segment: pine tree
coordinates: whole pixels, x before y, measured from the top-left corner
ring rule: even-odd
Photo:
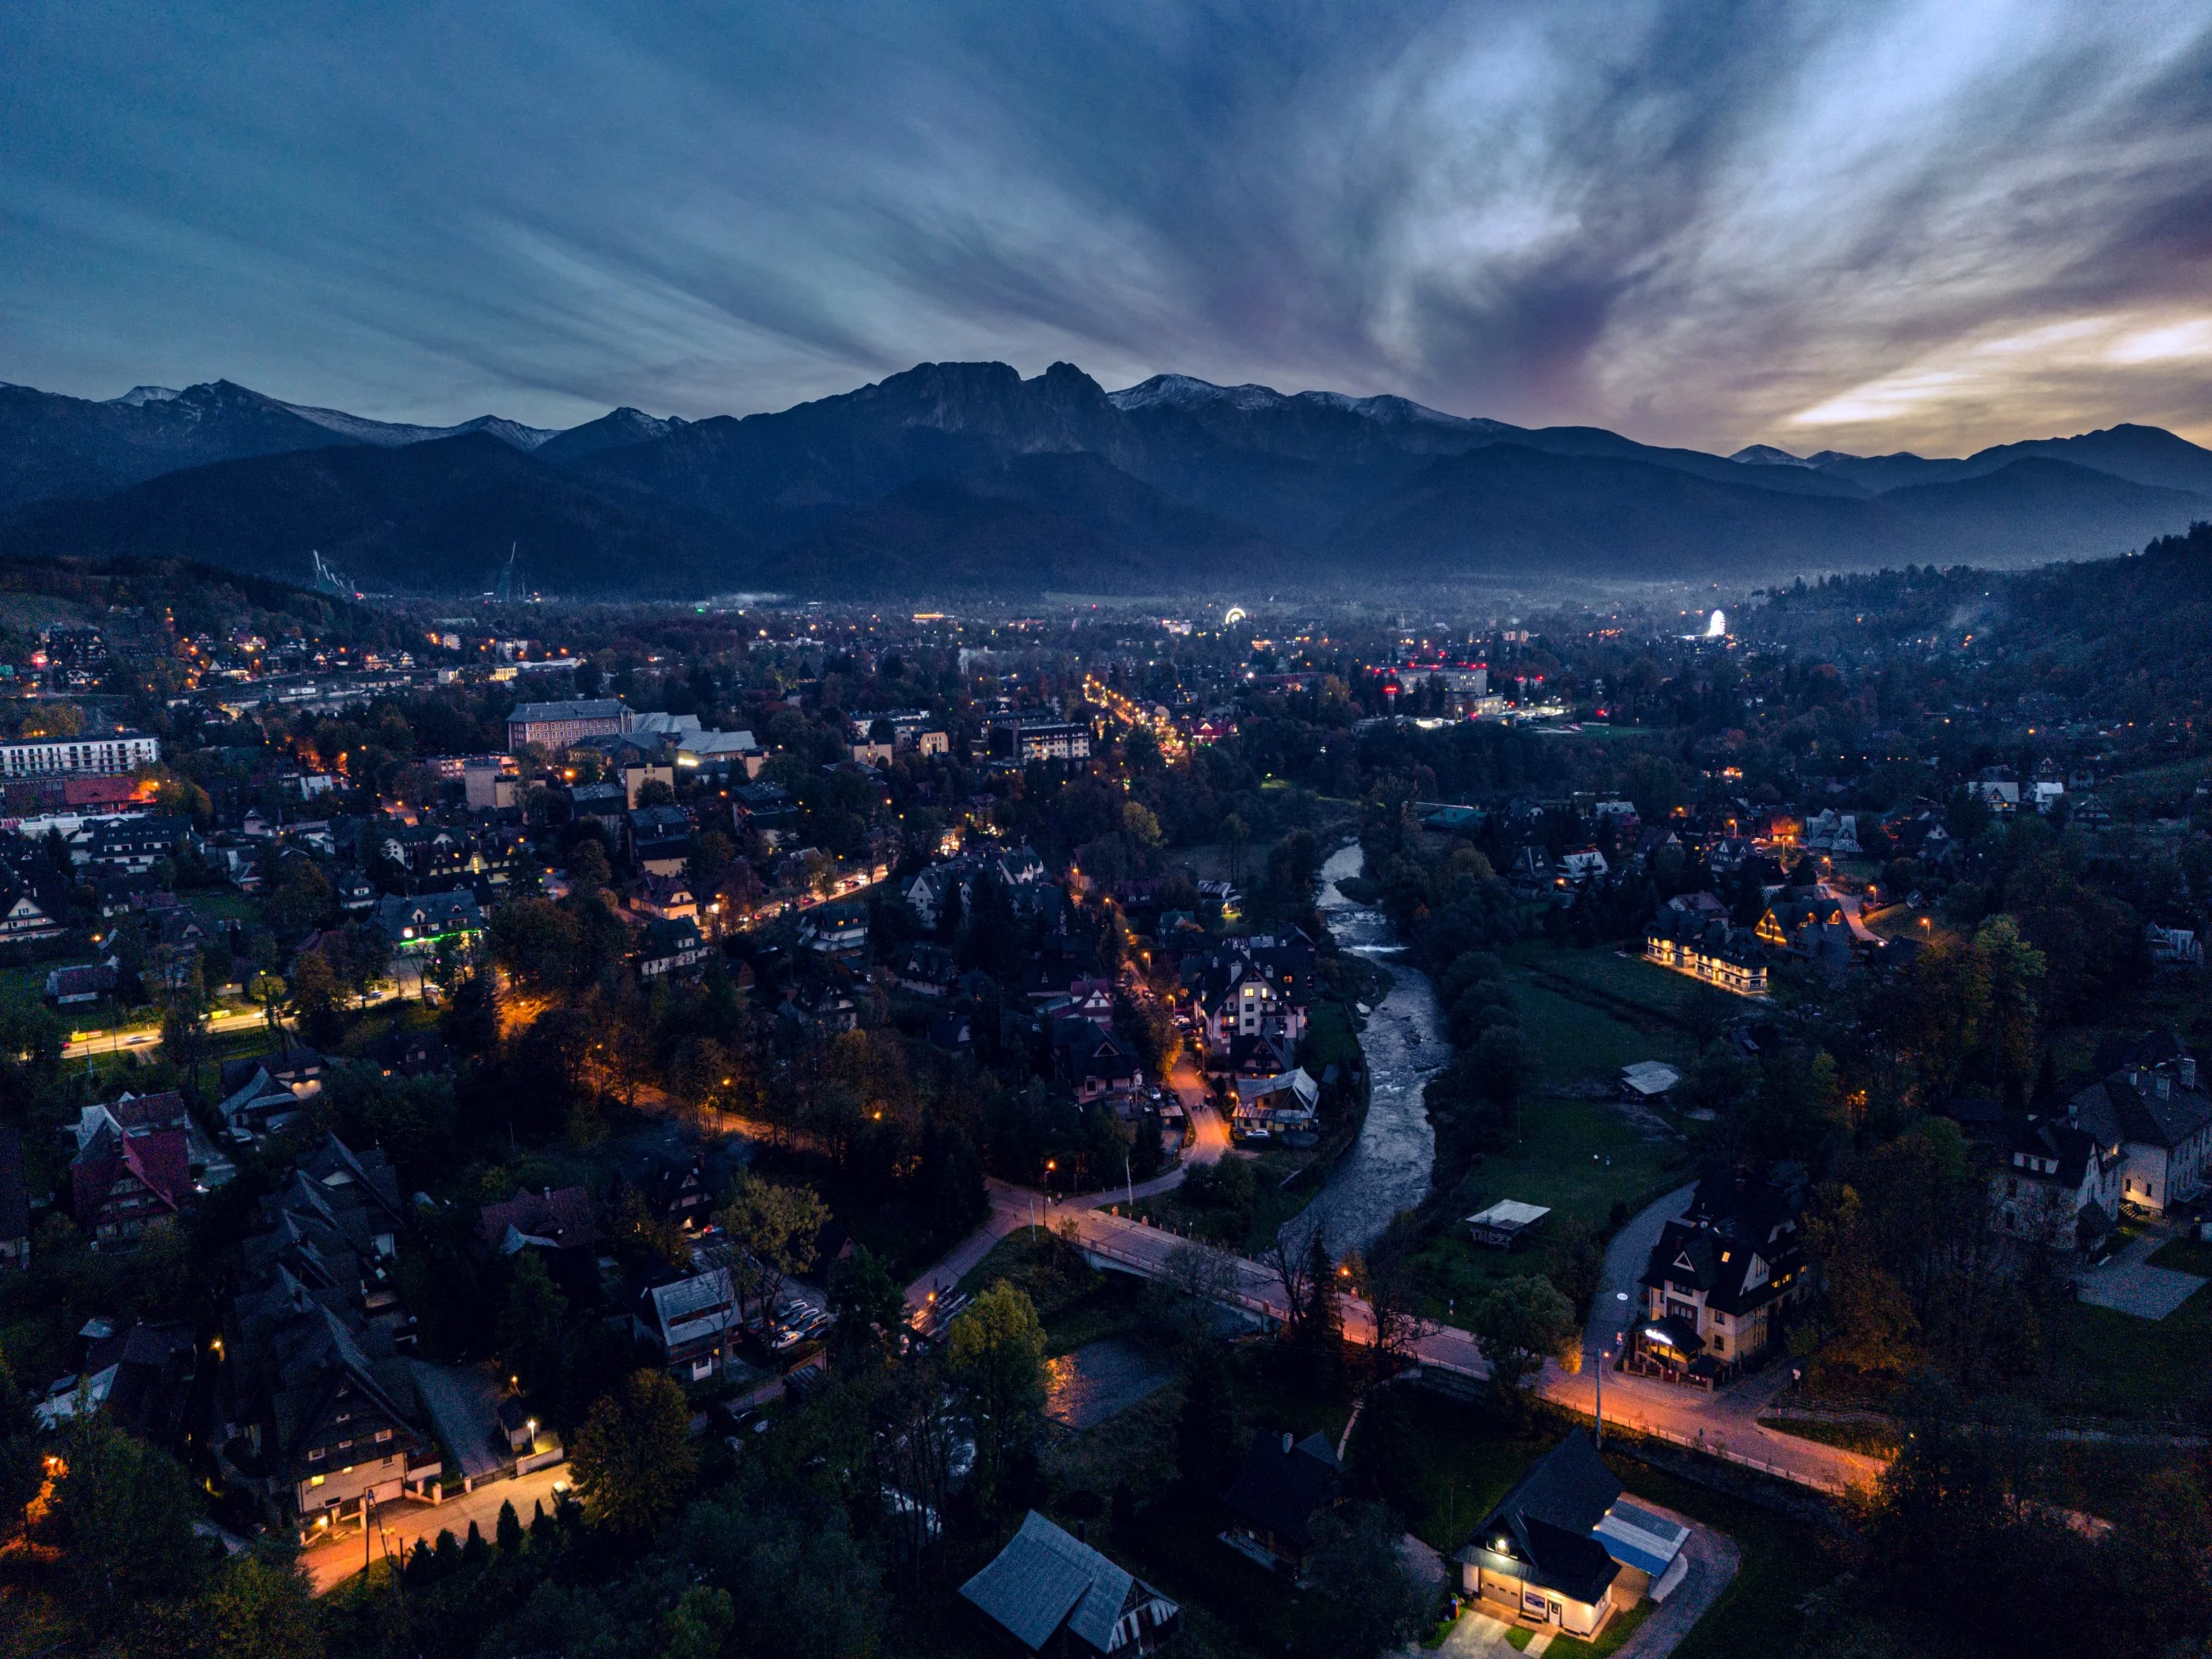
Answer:
[[[511,1556],[521,1551],[525,1540],[525,1534],[516,1510],[511,1500],[503,1502],[498,1513],[495,1526],[496,1542],[501,1553]]]

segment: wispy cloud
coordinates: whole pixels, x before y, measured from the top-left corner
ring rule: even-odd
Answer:
[[[185,15],[91,1],[27,0],[0,16],[10,89],[0,104],[0,377],[94,395],[223,374],[283,395],[404,418],[580,419],[617,401],[692,415],[781,406],[929,358],[1002,357],[1031,371],[1066,356],[1114,385],[1158,371],[1408,395],[1468,414],[1610,424],[1653,440],[1724,447],[1754,439],[1942,450],[2139,418],[2212,439],[2212,379],[2203,373],[2212,260],[2212,20],[2199,4],[1885,3],[1779,6],[1584,0],[1054,3],[613,8],[562,0],[462,9],[239,4]]]

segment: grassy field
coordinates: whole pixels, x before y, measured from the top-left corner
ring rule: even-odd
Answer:
[[[1884,1459],[1895,1456],[1900,1448],[1899,1431],[1893,1425],[1871,1421],[1831,1420],[1782,1416],[1759,1418],[1761,1425],[1777,1432]]]
[[[1413,1492],[1399,1494],[1401,1510],[1412,1533],[1447,1557],[1467,1541],[1476,1526],[1547,1447],[1550,1441],[1516,1437],[1505,1431],[1489,1412],[1418,1389],[1405,1389],[1401,1397],[1423,1452],[1420,1483]]]
[[[2057,1370],[2060,1385],[2074,1407],[2094,1414],[2119,1417],[2159,1416],[2193,1408],[2207,1397],[2206,1356],[2212,1352],[2212,1297],[2203,1287],[2164,1320],[2151,1321],[2084,1303],[2063,1306],[2054,1334],[2059,1350]]]
[[[2212,1279],[2212,1243],[2197,1238],[2177,1238],[2167,1243],[2148,1258],[2150,1265]]]
[[[1556,1636],[1546,1653],[1559,1656],[1559,1659],[1605,1659],[1618,1651],[1650,1617],[1655,1605],[1645,1599],[1633,1607],[1615,1615],[1593,1643],[1569,1636]]]
[[[1122,1211],[1182,1234],[1206,1239],[1251,1255],[1271,1245],[1283,1224],[1304,1208],[1320,1186],[1320,1175],[1304,1175],[1284,1187],[1285,1179],[1309,1168],[1318,1152],[1271,1148],[1250,1160],[1255,1175],[1254,1203],[1248,1213],[1186,1202],[1180,1188],[1139,1199],[1133,1211],[1124,1204]]]
[[[1529,1102],[1524,1109],[1524,1139],[1508,1152],[1487,1154],[1453,1194],[1452,1212],[1462,1217],[1506,1197],[1547,1206],[1555,1212],[1545,1225],[1556,1237],[1583,1228],[1601,1235],[1610,1231],[1613,1206],[1648,1201],[1681,1171],[1678,1143],[1647,1139],[1639,1127],[1610,1103],[1544,1098]],[[1416,1258],[1421,1279],[1437,1297],[1459,1299],[1477,1293],[1498,1279],[1544,1271],[1543,1245],[1505,1253],[1475,1246],[1463,1229],[1454,1224],[1428,1243]]]
[[[973,1295],[1005,1279],[1027,1294],[1040,1315],[1049,1356],[1061,1355],[1103,1337],[1132,1333],[1144,1323],[1140,1303],[1145,1286],[1129,1275],[1095,1271],[1038,1228],[1024,1228],[1009,1236],[960,1281],[959,1289]]]
[[[1511,986],[1523,1034],[1543,1067],[1542,1087],[1562,1089],[1596,1076],[1610,1077],[1622,1066],[1642,1060],[1658,1060],[1680,1065],[1688,1059],[1691,1042],[1685,1033],[1656,1018],[1635,1024],[1616,1012],[1527,977],[1515,977]],[[1613,968],[1638,967],[1641,971],[1668,979],[1680,977],[1607,957]]]
[[[1670,1023],[1682,1016],[1687,1005],[1703,996],[1720,995],[1694,979],[1654,964],[1640,956],[1625,956],[1613,951],[1529,947],[1516,954],[1515,963],[1531,970],[1555,975],[1589,988],[1604,997],[1632,1005],[1656,1022]]]

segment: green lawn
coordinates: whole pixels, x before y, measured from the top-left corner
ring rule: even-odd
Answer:
[[[2212,1279],[2212,1243],[2198,1239],[2184,1237],[2171,1240],[2148,1258],[2150,1265]]]
[[[1485,1408],[1443,1397],[1425,1389],[1401,1385],[1398,1401],[1405,1407],[1422,1454],[1419,1482],[1412,1491],[1393,1492],[1393,1500],[1413,1534],[1448,1558],[1472,1535],[1474,1528],[1551,1443],[1550,1438],[1525,1438],[1511,1434]]]
[[[959,1289],[976,1295],[1003,1278],[1026,1293],[1039,1313],[1049,1355],[1060,1355],[1106,1336],[1136,1331],[1144,1322],[1140,1303],[1144,1285],[1127,1274],[1098,1273],[1036,1228],[1024,1228],[1003,1240],[960,1281]]]
[[[1782,1416],[1760,1418],[1760,1424],[1774,1431],[1869,1455],[1887,1459],[1894,1456],[1901,1448],[1898,1431],[1892,1423],[1867,1421],[1834,1421]]]
[[[1652,1020],[1649,1030],[1641,1029],[1613,1013],[1524,977],[1516,977],[1511,988],[1523,1035],[1543,1066],[1543,1086],[1556,1091],[1599,1075],[1609,1079],[1623,1066],[1655,1059],[1679,1065],[1687,1060],[1690,1043],[1686,1035]],[[1663,975],[1666,970],[1653,969],[1649,971]]]
[[[1206,1239],[1246,1254],[1256,1254],[1271,1245],[1283,1224],[1304,1208],[1325,1178],[1319,1173],[1303,1175],[1285,1188],[1282,1183],[1291,1176],[1310,1166],[1319,1152],[1271,1149],[1251,1160],[1255,1174],[1254,1202],[1249,1214],[1186,1202],[1179,1188],[1139,1200],[1133,1211],[1124,1203],[1119,1210],[1187,1236]]]
[[[2058,1380],[2070,1407],[2098,1415],[2142,1417],[2191,1409],[2207,1397],[2206,1354],[2212,1353],[2212,1297],[2203,1287],[2164,1320],[2152,1321],[2087,1304],[2068,1304],[2061,1309],[2054,1336],[2058,1347]]]
[[[1423,1280],[1435,1300],[1467,1297],[1498,1279],[1544,1271],[1543,1240],[1507,1253],[1474,1245],[1458,1219],[1501,1198],[1547,1206],[1555,1212],[1544,1225],[1555,1237],[1581,1227],[1602,1235],[1610,1230],[1613,1206],[1650,1201],[1678,1174],[1686,1178],[1678,1143],[1650,1140],[1627,1116],[1608,1103],[1540,1098],[1523,1108],[1524,1139],[1505,1152],[1486,1154],[1453,1194],[1450,1223],[1425,1245],[1416,1258]]]
[[[1640,956],[1623,956],[1610,949],[1562,949],[1530,946],[1516,955],[1516,961],[1526,967],[1556,975],[1601,994],[1636,1006],[1656,1019],[1670,1021],[1680,1016],[1686,1006],[1701,994],[1718,994],[1695,980],[1654,964]]]

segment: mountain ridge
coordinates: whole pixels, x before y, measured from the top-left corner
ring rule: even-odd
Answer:
[[[174,390],[144,386],[105,404],[0,385],[0,547],[49,555],[139,544],[271,574],[306,557],[305,535],[370,585],[465,592],[510,542],[520,540],[538,585],[565,592],[674,592],[781,584],[809,592],[882,593],[919,582],[945,591],[1157,590],[1234,580],[1255,566],[1301,586],[1569,574],[1643,580],[1868,568],[1885,562],[2028,563],[2113,554],[2212,514],[2212,453],[2160,428],[2133,426],[1989,447],[1966,458],[1810,456],[1754,444],[1729,457],[1641,442],[1599,427],[1529,428],[1438,411],[1402,398],[1228,386],[1163,374],[1114,392],[1066,362],[1026,379],[1004,362],[926,362],[851,391],[775,411],[687,421],[624,408],[557,432],[486,416],[451,427],[410,426],[279,401],[224,380]]]

